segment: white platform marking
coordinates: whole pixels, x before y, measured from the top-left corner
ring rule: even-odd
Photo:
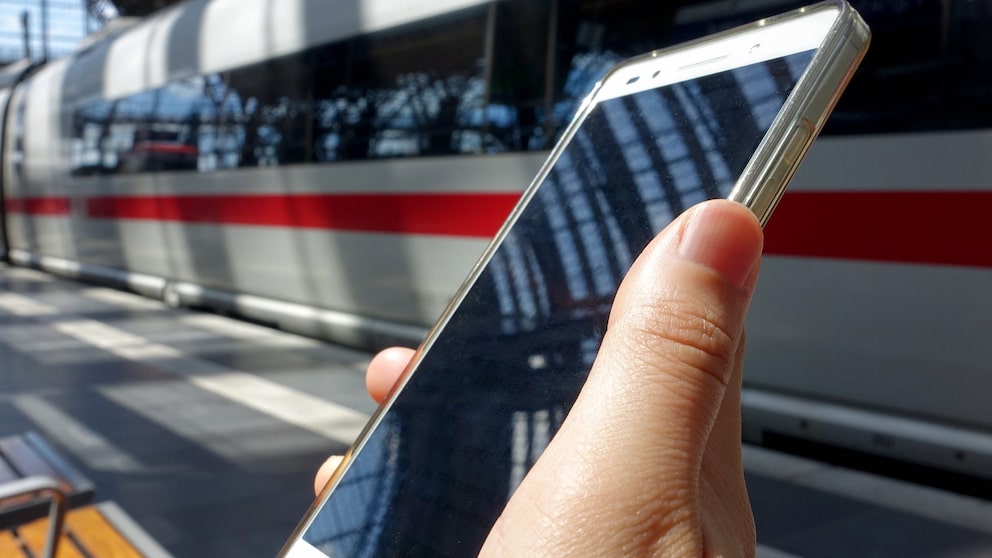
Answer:
[[[53,323],[53,327],[60,332],[128,360],[137,361],[184,378],[198,387],[296,426],[345,444],[350,444],[365,425],[368,415],[310,395],[248,373],[231,369],[185,355],[182,351],[156,343],[96,321],[83,319]]]
[[[59,312],[55,307],[38,302],[30,298],[14,293],[6,292],[8,293],[0,293],[0,310],[19,316],[36,316],[55,315]]]
[[[50,282],[54,281],[54,277],[46,273],[32,269],[20,267],[7,266],[3,268],[3,273],[4,277],[10,279],[27,280],[37,282]]]
[[[53,327],[64,334],[128,360],[140,361],[183,378],[205,390],[276,418],[339,442],[350,444],[366,422],[367,415],[244,372],[232,370],[187,356],[180,351],[92,320],[54,322]],[[746,471],[932,519],[939,522],[992,534],[992,503],[982,500],[874,475],[844,469],[751,446],[744,446],[744,462]],[[120,470],[144,470],[143,466],[98,435],[34,396],[21,396],[14,402],[22,412],[43,425],[63,425],[50,429],[62,444],[69,447],[92,467]],[[185,323],[228,336],[258,341],[270,346],[305,347],[320,345],[319,341],[300,338],[258,326],[236,322],[218,316],[192,314],[179,319]],[[19,316],[45,316],[59,314],[56,308],[14,293],[0,293],[0,310]],[[88,289],[84,294],[93,299],[134,308],[163,308],[160,303],[110,289]],[[757,556],[764,558],[795,558],[790,554],[759,544]],[[52,278],[39,272],[18,269],[21,278],[45,281]]]
[[[135,458],[119,448],[102,436],[76,420],[55,406],[47,402],[44,398],[32,395],[18,395],[12,401],[19,411],[43,428],[48,435],[62,445],[68,448],[89,467],[96,470],[130,473],[149,470],[148,468]]]

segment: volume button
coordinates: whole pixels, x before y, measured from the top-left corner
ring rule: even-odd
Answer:
[[[782,160],[779,166],[789,167],[793,166],[799,158],[807,142],[813,133],[805,118],[804,123],[796,125],[793,129],[791,133],[786,146],[782,153]]]

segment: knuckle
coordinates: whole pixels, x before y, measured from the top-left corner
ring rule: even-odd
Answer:
[[[645,361],[644,364],[675,361],[716,380],[722,385],[726,385],[729,376],[728,371],[735,353],[735,335],[727,323],[728,316],[709,305],[670,296],[639,307],[625,320],[628,331],[623,337],[627,343],[633,357]]]

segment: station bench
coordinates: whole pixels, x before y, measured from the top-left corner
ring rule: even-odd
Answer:
[[[92,483],[59,454],[42,436],[34,432],[0,438],[0,557],[49,558],[166,558],[170,556],[116,504],[107,502],[91,505],[95,491]]]
[[[111,501],[70,510],[65,516],[54,556],[58,558],[172,558],[169,554],[120,508]],[[46,541],[51,529],[51,519],[44,518],[0,532],[0,558],[36,558],[53,556]]]
[[[0,487],[10,486],[24,479],[33,478],[44,478],[53,483],[66,499],[66,506],[72,508],[92,503],[95,490],[94,484],[73,466],[39,434],[32,431],[0,438]],[[33,497],[29,493],[24,495],[0,495],[7,498],[0,498],[0,528],[22,523],[44,516],[49,506],[43,501]]]

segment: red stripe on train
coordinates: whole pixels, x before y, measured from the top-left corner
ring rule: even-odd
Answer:
[[[778,255],[928,264],[992,267],[992,249],[986,244],[992,230],[989,219],[992,214],[992,192],[848,192],[795,192],[785,195],[766,228],[765,253]]]
[[[138,153],[165,153],[190,155],[194,156],[198,154],[198,148],[195,146],[165,142],[138,142],[131,150]]]
[[[6,202],[6,208],[8,212],[38,215],[65,215],[69,213],[70,207],[69,199],[64,197],[35,197],[31,198],[24,198],[8,199]]]
[[[218,223],[238,225],[293,227],[347,231],[458,236],[489,238],[497,230],[519,198],[519,194],[493,193],[472,194],[424,193],[404,194],[337,194],[182,196],[142,196],[96,197],[86,200],[87,215],[94,218],[133,219],[199,223]]]
[[[992,251],[983,245],[990,231],[986,221],[992,213],[992,192],[843,192],[793,192],[786,195],[766,229],[765,254],[775,255],[928,264],[992,267]],[[338,194],[186,196],[136,196],[94,197],[86,200],[86,214],[92,218],[148,220],[199,223],[291,227],[364,232],[418,234],[491,238],[519,198],[515,193],[405,194]],[[69,213],[69,200],[63,197],[8,199],[7,208],[13,213],[56,215]]]

